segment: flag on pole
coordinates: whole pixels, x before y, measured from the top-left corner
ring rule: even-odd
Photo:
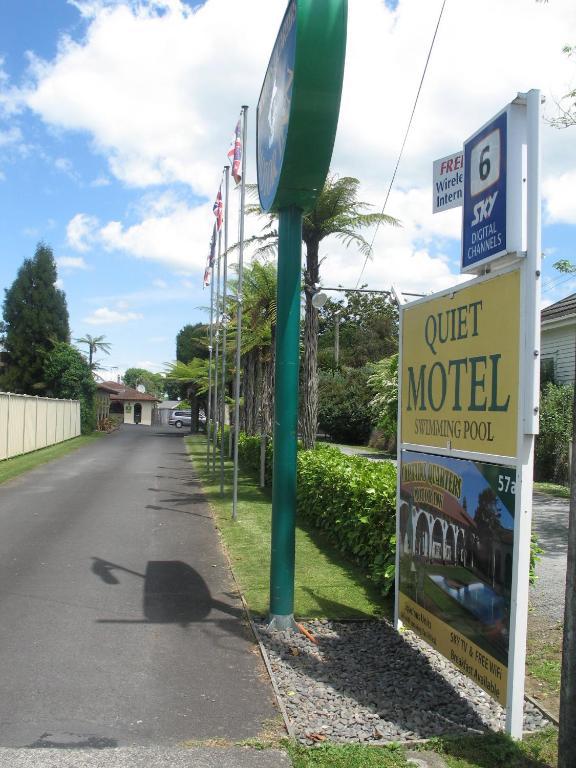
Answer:
[[[216,224],[218,232],[222,229],[223,214],[223,204],[221,190],[221,184],[213,206],[213,212],[216,217]]]
[[[207,287],[210,283],[210,278],[212,270],[214,264],[216,247],[216,231],[217,233],[216,223],[214,223],[212,236],[211,240],[209,253],[204,275],[204,287]]]
[[[242,119],[242,114],[237,123],[233,140],[227,155],[232,164],[231,174],[236,184],[240,183],[242,176],[241,170],[242,154],[242,141],[241,137],[242,129],[241,123]]]

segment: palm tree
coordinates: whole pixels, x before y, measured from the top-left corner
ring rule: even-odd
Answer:
[[[381,223],[396,226],[400,225],[398,220],[386,214],[367,212],[371,205],[357,200],[360,181],[352,177],[339,177],[329,174],[312,210],[304,214],[302,236],[306,249],[306,265],[304,273],[305,303],[305,314],[303,338],[304,351],[302,372],[303,400],[300,416],[302,437],[305,449],[313,447],[316,437],[318,413],[318,312],[313,306],[312,301],[320,276],[320,264],[319,251],[321,241],[332,234],[346,245],[355,244],[362,255],[370,257],[372,249],[370,244],[358,231]],[[249,239],[246,244],[260,244],[256,252],[265,255],[276,249],[278,236],[276,215],[269,215],[263,234]],[[262,214],[260,207],[252,206],[247,211]]]
[[[96,363],[94,360],[94,355],[98,352],[102,352],[106,354],[110,354],[111,344],[103,341],[106,337],[103,335],[94,337],[87,333],[84,338],[76,339],[76,343],[88,345],[88,360],[90,369],[92,370],[96,367]]]
[[[245,321],[242,339],[244,406],[244,429],[249,434],[271,434],[273,417],[274,361],[274,345],[276,318],[276,266],[271,263],[263,264],[255,262],[243,272],[242,310]]]

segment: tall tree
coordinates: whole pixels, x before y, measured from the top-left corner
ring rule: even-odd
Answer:
[[[557,104],[559,112],[558,116],[549,121],[552,126],[559,128],[566,128],[576,126],[576,89],[572,89],[565,94]],[[576,61],[576,46],[566,45],[562,51],[570,58]]]
[[[201,323],[197,323],[193,325],[187,323],[179,332],[176,339],[176,359],[183,363],[188,363],[195,358],[206,359],[209,357],[208,341],[208,325]]]
[[[397,219],[382,213],[369,213],[370,204],[358,200],[359,180],[352,177],[340,177],[329,175],[316,201],[314,208],[303,216],[302,238],[306,248],[306,264],[304,272],[305,304],[305,316],[303,334],[303,344],[304,350],[301,379],[302,383],[301,429],[304,446],[309,449],[315,442],[318,418],[318,311],[313,307],[312,300],[320,279],[320,243],[331,234],[345,243],[346,247],[352,244],[357,246],[360,253],[366,256],[372,255],[370,243],[360,234],[360,230],[379,224],[398,225]],[[265,253],[275,249],[278,237],[275,216],[269,216],[264,233],[248,242],[260,243],[259,252]],[[252,207],[252,213],[260,210],[256,207]]]
[[[243,427],[248,434],[272,434],[274,375],[274,346],[276,322],[276,294],[277,274],[276,265],[271,263],[263,264],[256,261],[244,269],[243,278],[242,304],[244,320],[244,328],[242,338],[243,386],[244,403],[243,414]],[[237,286],[232,282],[232,291]]]
[[[136,388],[140,385],[144,386],[146,392],[157,397],[161,397],[164,392],[165,379],[161,374],[152,372],[146,369],[132,367],[126,370],[123,376],[123,380],[125,385],[132,388]]]
[[[30,394],[37,393],[45,388],[44,373],[44,359],[57,341],[69,343],[70,337],[67,306],[64,292],[56,287],[57,273],[56,266],[51,248],[40,242],[33,258],[24,261],[12,286],[6,290],[3,307],[4,327],[3,342],[5,367],[1,383],[4,388],[12,391]]]
[[[87,345],[88,349],[88,362],[89,366],[92,371],[98,366],[98,362],[93,358],[97,353],[102,352],[105,354],[110,354],[111,344],[104,341],[105,337],[104,335],[96,336],[94,337],[87,333],[85,336],[79,339],[76,339],[76,343]]]
[[[574,768],[574,745],[576,741],[576,577],[576,411],[576,370],[575,368],[573,386],[572,444],[570,496],[565,599],[563,644],[559,718],[558,768]],[[554,267],[564,273],[572,274],[576,272],[576,266],[567,260],[555,262]],[[576,120],[571,124],[576,125]]]
[[[318,363],[320,368],[332,368],[337,367],[335,363],[335,338],[338,333],[338,366],[360,368],[370,362],[375,362],[394,354],[398,349],[398,310],[396,304],[390,302],[387,296],[381,293],[361,292],[354,290],[344,291],[344,298],[336,301],[329,299],[319,311]]]
[[[81,428],[83,433],[90,433],[95,427],[95,420],[94,399],[96,388],[91,369],[83,355],[74,347],[64,342],[57,342],[44,358],[44,378],[46,386],[46,395],[53,397],[80,400]]]

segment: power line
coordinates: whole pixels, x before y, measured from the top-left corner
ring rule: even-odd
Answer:
[[[410,117],[398,157],[390,183],[382,209],[381,213],[384,213],[402,156],[411,126],[422,87],[437,34],[446,2],[446,0],[443,0],[435,30],[429,49],[424,68],[415,99]],[[380,226],[380,222],[378,222],[365,260],[359,277],[356,286],[357,288],[363,275],[369,257],[372,251],[373,245]]]

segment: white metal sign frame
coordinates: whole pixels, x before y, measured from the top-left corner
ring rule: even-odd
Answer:
[[[492,274],[519,269],[521,276],[520,340],[519,361],[518,435],[516,457],[510,457],[402,443],[402,351],[403,315],[411,306],[400,305],[400,333],[398,427],[398,457],[405,450],[416,450],[422,453],[449,456],[516,468],[516,481],[513,563],[509,646],[508,653],[508,677],[506,719],[506,732],[515,738],[522,739],[523,722],[525,669],[533,479],[534,438],[538,431],[539,376],[539,356],[540,338],[539,315],[541,283],[541,251],[540,92],[532,89],[527,95],[520,94],[514,102],[516,116],[519,108],[525,108],[526,115],[527,173],[523,175],[522,161],[507,172],[520,175],[520,183],[527,179],[526,205],[521,203],[522,218],[527,221],[526,240],[526,258],[519,258],[522,254],[504,254],[500,261],[491,262]],[[400,516],[397,512],[396,541],[395,627],[399,627]],[[400,509],[400,476],[399,472],[397,491],[397,511]],[[447,293],[443,293],[419,301],[427,301]],[[484,280],[481,276],[474,283]]]

